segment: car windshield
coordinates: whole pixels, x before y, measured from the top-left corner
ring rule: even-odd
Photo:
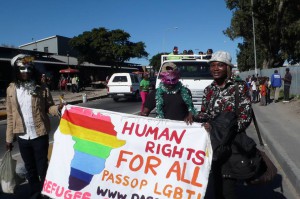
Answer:
[[[180,73],[180,77],[183,78],[189,79],[189,78],[193,79],[197,78],[206,79],[212,79],[212,76],[211,76],[209,64],[206,62],[176,62],[176,64],[177,68]]]

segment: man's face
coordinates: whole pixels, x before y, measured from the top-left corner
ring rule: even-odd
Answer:
[[[210,65],[210,71],[214,79],[226,79],[227,77],[227,65],[225,63],[219,62],[211,62]]]
[[[19,80],[23,81],[27,81],[31,79],[32,71],[33,71],[33,67],[31,66],[20,66],[18,67],[19,71]]]
[[[174,54],[178,54],[178,48],[174,48],[173,53]]]

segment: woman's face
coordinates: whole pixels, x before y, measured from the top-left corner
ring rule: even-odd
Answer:
[[[212,75],[215,80],[219,80],[224,79],[224,81],[227,77],[227,65],[225,63],[219,62],[211,62],[210,65],[210,71]]]

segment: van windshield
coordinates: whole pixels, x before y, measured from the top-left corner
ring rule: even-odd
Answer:
[[[206,79],[213,79],[210,72],[210,68],[208,63],[206,62],[176,62],[177,69],[179,70],[181,79],[182,78],[193,79],[197,78]]]

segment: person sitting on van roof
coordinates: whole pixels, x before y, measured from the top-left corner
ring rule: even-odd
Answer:
[[[176,46],[174,46],[173,51],[173,52],[168,55],[176,55],[174,56],[170,56],[166,59],[171,60],[177,60],[181,59],[181,56],[177,56],[179,55],[178,51],[178,47]]]
[[[206,53],[205,59],[211,59],[213,52],[213,50],[212,49],[208,49]]]
[[[145,104],[143,112],[141,112],[141,116],[148,116],[152,110],[156,107],[157,118],[162,118],[174,120],[184,121],[188,124],[193,123],[193,116],[197,116],[197,112],[193,104],[190,90],[186,87],[179,81],[180,75],[176,65],[171,62],[166,62],[162,67],[162,71],[160,74],[161,78],[161,82],[156,90],[148,94]]]

